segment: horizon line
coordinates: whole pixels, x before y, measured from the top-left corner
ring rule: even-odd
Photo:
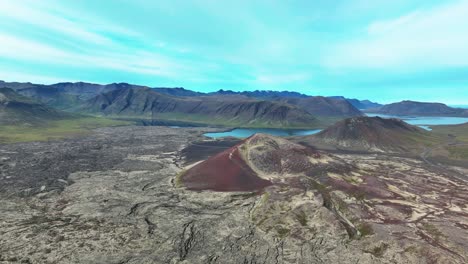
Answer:
[[[448,106],[468,106],[468,103],[447,103],[440,101],[420,101],[412,99],[403,99],[399,101],[391,101],[384,103],[380,103],[383,101],[377,101],[371,100],[367,98],[359,99],[361,98],[353,98],[347,97],[340,95],[336,95],[328,96],[317,94],[315,95],[302,92],[293,91],[289,90],[272,90],[262,89],[248,90],[238,91],[231,89],[223,89],[221,88],[217,90],[209,92],[199,91],[181,86],[175,86],[171,87],[167,86],[151,86],[143,84],[130,83],[125,81],[121,82],[101,82],[81,81],[73,80],[67,81],[49,82],[41,83],[28,81],[24,82],[20,81],[10,81],[0,80],[0,83],[18,83],[36,85],[49,86],[53,85],[70,83],[73,84],[82,83],[95,85],[99,85],[103,86],[115,84],[125,84],[135,86],[139,86],[148,88],[153,89],[163,88],[170,89],[182,89],[203,94],[207,94],[214,93],[222,91],[227,92],[243,93],[244,92],[284,92],[295,93],[303,95],[312,97],[319,96],[328,98],[337,97],[342,97],[346,99],[354,99],[362,101],[367,100],[371,102],[386,105],[394,103],[399,103],[405,101],[409,101],[421,103],[440,103],[444,104]],[[7,87],[0,87],[1,88],[9,88]]]

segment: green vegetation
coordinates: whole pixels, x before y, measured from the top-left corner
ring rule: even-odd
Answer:
[[[432,132],[439,137],[445,139],[441,142],[445,144],[444,150],[448,152],[448,158],[463,160],[468,159],[468,123],[457,125],[448,125],[434,126]],[[457,144],[452,146],[452,142]],[[446,155],[442,153],[437,153],[439,154]]]
[[[359,178],[355,176],[343,175],[343,180],[344,180],[348,183],[354,185],[359,185],[361,182]]]
[[[267,203],[270,197],[270,193],[269,192],[265,192],[261,197],[260,200],[251,214],[251,218],[254,223],[255,221],[255,225],[257,226],[261,226],[267,219],[268,221],[268,215],[263,215],[267,210],[268,207]],[[263,217],[258,221],[257,222],[258,218],[255,216],[257,215]]]
[[[358,190],[350,192],[350,195],[354,197],[355,199],[356,197],[356,200],[360,201],[364,201],[366,199],[367,195],[367,193],[365,191],[361,190]]]
[[[260,202],[260,206],[261,204],[262,206],[266,204],[270,197],[270,193],[266,192],[262,195],[262,197]]]
[[[430,235],[434,240],[438,241],[443,237],[443,233],[434,225],[429,223],[424,223],[423,226],[422,226],[425,231],[430,234]]]
[[[419,248],[413,245],[409,246],[403,251],[407,253],[412,253],[414,254],[418,252],[419,250]]]
[[[431,131],[435,134],[437,134],[445,136],[451,135],[456,137],[456,139],[461,141],[468,142],[468,123],[464,123],[466,124],[456,125],[443,125],[430,127],[434,130]]]
[[[290,233],[290,229],[282,227],[283,226],[280,226],[276,228],[276,230],[280,238],[284,238],[285,237]]]
[[[0,126],[0,143],[13,143],[18,142],[41,141],[59,139],[71,136],[82,135],[89,133],[93,129],[101,127],[116,126],[128,125],[132,123],[128,122],[103,118],[93,117],[78,117],[62,120],[50,121],[40,125],[4,125]]]
[[[209,126],[228,127],[251,128],[268,128],[291,129],[317,129],[324,128],[332,124],[340,118],[330,117],[318,118],[308,123],[284,122],[258,119],[248,122],[246,120],[238,118],[228,119],[222,117],[210,116],[196,114],[174,113],[159,113],[155,116],[107,116],[116,119],[133,120],[143,120],[147,118],[149,122],[151,119],[163,122],[177,122],[189,124],[196,126]]]
[[[261,195],[260,194],[259,192],[253,191],[254,192],[250,192],[238,194],[233,194],[232,197],[233,199],[237,199],[238,198],[242,200],[247,199]]]
[[[348,204],[344,201],[341,199],[337,197],[331,199],[332,202],[335,206],[336,210],[340,212],[341,213],[348,213],[349,211]]]
[[[468,159],[468,146],[464,145],[466,146],[451,146],[447,147],[447,149],[449,152],[449,156],[456,159]]]
[[[418,145],[420,144],[429,147],[433,146],[440,143],[442,141],[439,135],[435,135],[429,132],[424,132],[424,134],[406,134],[404,137],[406,138],[406,142],[409,144],[413,143],[414,144]],[[403,142],[404,139],[402,137],[401,141]]]
[[[468,124],[463,124],[459,125],[441,126],[433,126],[431,131],[435,134],[447,137],[447,136],[456,137],[457,140],[461,141],[468,142]]]
[[[311,182],[312,188],[317,190],[321,193],[323,193],[323,192],[327,191],[327,187],[321,183],[315,180],[311,180]]]
[[[382,257],[385,252],[388,248],[388,245],[385,243],[383,243],[378,246],[375,247],[371,250],[366,252],[370,253],[376,257]]]
[[[301,210],[300,212],[299,210],[299,212],[295,214],[295,216],[299,223],[303,226],[307,226],[308,221],[305,212]]]
[[[361,237],[365,237],[374,234],[374,232],[371,225],[368,223],[359,223],[356,227],[361,234]]]
[[[174,182],[176,187],[183,187],[182,177],[185,173],[188,170],[183,170],[181,171],[176,175],[175,180]]]
[[[261,226],[268,218],[269,217],[265,216],[259,221],[258,222],[256,225],[257,226]],[[257,219],[254,218],[251,220],[255,221]]]

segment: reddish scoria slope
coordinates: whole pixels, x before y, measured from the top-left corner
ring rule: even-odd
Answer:
[[[180,178],[180,180],[185,187],[192,190],[203,190],[226,191],[253,191],[261,189],[272,184],[270,181],[260,178],[246,163],[242,158],[238,149],[245,141],[212,157],[203,162],[198,164],[185,172]]]

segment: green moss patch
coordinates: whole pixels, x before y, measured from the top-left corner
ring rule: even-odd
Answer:
[[[0,143],[14,143],[19,142],[42,141],[60,139],[72,136],[84,135],[88,133],[93,129],[103,127],[129,125],[131,124],[130,122],[94,117],[79,117],[62,120],[52,121],[39,125],[30,125],[26,124],[22,125],[10,125],[0,126]]]

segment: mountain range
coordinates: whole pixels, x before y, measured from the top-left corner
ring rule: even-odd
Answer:
[[[254,98],[272,99],[297,98],[309,98],[314,96],[309,96],[301,93],[288,91],[261,91],[263,90],[247,91],[237,92],[229,90],[224,90],[222,89],[215,92],[208,93],[204,93],[196,92],[182,88],[154,88],[159,92],[177,96],[207,96],[221,95],[242,96]],[[383,105],[367,100],[350,99],[342,96],[329,96],[328,98],[332,99],[345,100],[358,109],[365,109],[379,107]]]
[[[370,108],[365,110],[366,112],[384,114],[388,115],[409,116],[443,116],[464,117],[468,117],[468,109],[456,108],[450,107],[444,104],[440,103],[417,102],[413,101],[406,100],[400,102],[388,104],[375,108]]]
[[[383,105],[369,100],[365,100],[353,99],[346,98],[342,96],[330,96],[329,98],[337,99],[341,99],[346,100],[358,109],[363,110],[371,108],[377,108],[383,106]]]
[[[116,118],[148,119],[152,120],[184,122],[194,124],[204,124],[228,126],[265,127],[313,128],[326,125],[331,121],[347,117],[364,115],[345,99],[314,96],[309,96],[295,92],[256,91],[252,92],[236,92],[219,90],[213,93],[203,93],[191,91],[183,88],[152,88],[124,83],[116,83],[104,85],[81,82],[73,83],[60,83],[49,85],[26,83],[14,83],[0,82],[0,87],[12,88],[17,93],[53,108],[66,111]]]
[[[198,123],[208,123],[218,125],[242,126],[289,127],[304,127],[317,123],[317,119],[313,116],[302,109],[293,105],[285,104],[280,102],[233,98],[222,98],[210,96],[206,97],[183,97],[171,96],[159,93],[152,89],[148,88],[125,88],[98,95],[89,100],[78,109],[79,112],[91,113],[100,113],[107,116],[117,116],[139,118],[146,118],[154,120],[173,120]]]
[[[463,117],[468,116],[468,110],[459,108],[452,108],[440,103],[427,103],[408,101],[383,105],[366,100],[350,99],[340,96],[325,97],[321,96],[309,96],[298,92],[282,91],[250,91],[238,92],[227,90],[220,90],[216,92],[206,93],[198,92],[179,87],[174,88],[160,87],[153,88],[125,83],[114,83],[105,85],[82,82],[67,82],[48,85],[0,81],[0,87],[13,89],[7,93],[14,92],[16,97],[21,96],[23,101],[27,98],[37,107],[41,105],[51,111],[61,110],[66,112],[81,113],[98,116],[105,116],[113,118],[137,119],[205,125],[216,125],[234,127],[266,127],[289,128],[313,128],[324,127],[344,118],[364,116],[363,112],[393,115],[440,116],[454,116]],[[20,112],[16,117],[22,116]]]
[[[73,115],[53,108],[16,93],[13,89],[7,88],[0,88],[0,125],[9,125],[24,124],[39,125],[46,121],[63,119],[72,117]]]

